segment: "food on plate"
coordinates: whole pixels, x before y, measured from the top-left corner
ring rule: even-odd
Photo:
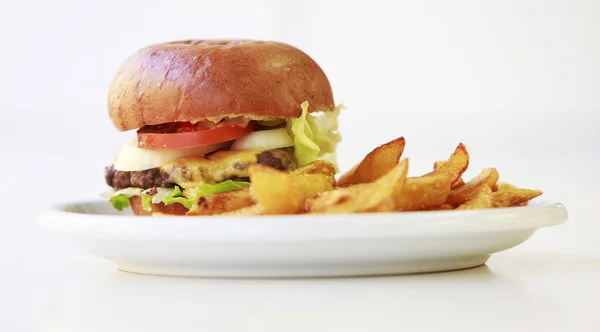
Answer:
[[[495,187],[499,178],[498,171],[494,168],[486,168],[476,177],[463,185],[451,191],[448,196],[447,203],[451,205],[457,206],[470,200],[474,198],[475,196],[484,185],[491,188]]]
[[[463,173],[468,168],[469,156],[465,146],[461,143],[457,147],[448,160],[442,163],[433,171],[418,177],[408,177],[402,191],[395,196],[396,208],[401,211],[409,211],[434,209],[446,203],[452,189],[452,185],[460,180]]]
[[[189,211],[184,211],[180,214],[197,215],[210,215],[229,212],[230,211],[235,211],[253,204],[253,199],[248,188],[243,188],[241,189],[233,190],[210,194],[200,196],[195,204],[190,207]]]
[[[451,187],[452,179],[450,175],[446,173],[440,173],[438,174],[428,174],[418,177],[407,178],[405,183],[401,190],[396,193],[394,197],[397,210],[402,211],[409,211],[433,209],[446,203]]]
[[[402,188],[405,184],[406,175],[408,170],[408,160],[404,159],[381,177],[371,182],[357,184],[353,186],[342,187],[337,189],[320,193],[313,198],[306,199],[306,206],[305,210],[310,213],[338,214],[343,213],[368,212],[390,212],[394,210],[393,196],[396,191],[402,191]]]
[[[370,153],[356,166],[352,170],[345,174],[338,180],[337,185],[342,187],[355,184],[373,182],[384,175],[396,166],[403,152],[405,144],[405,139],[400,137],[375,149]]]
[[[103,194],[119,211],[130,206],[135,214],[200,215],[225,213],[246,207],[252,204],[250,170],[253,165],[263,165],[282,172],[290,172],[307,165],[310,172],[330,172],[331,179],[336,172],[335,151],[340,139],[337,120],[342,105],[335,106],[329,79],[316,62],[301,50],[285,43],[247,40],[189,40],[151,45],[136,52],[123,63],[114,77],[109,90],[108,114],[118,131],[135,131],[105,172],[106,183],[113,189]],[[327,160],[329,164],[322,169],[321,160]]]
[[[492,203],[493,207],[525,206],[532,199],[541,195],[542,195],[542,191],[538,190],[534,190],[528,189],[518,188],[513,185],[506,183],[499,183],[492,197]]]
[[[464,144],[460,143],[455,150],[448,160],[443,163],[426,175],[441,174],[447,174],[451,179],[451,183],[454,184],[460,180],[462,175],[466,170],[468,168],[470,157],[468,153]]]
[[[451,189],[455,189],[465,184],[465,183],[462,177],[461,177],[453,183],[452,184]],[[434,170],[438,168],[442,165],[448,161],[446,160],[439,160],[434,163]]]
[[[322,192],[330,192],[333,188],[335,181],[333,174],[328,172],[322,173],[309,173],[313,168],[302,167],[292,172],[288,173],[262,165],[252,165],[250,169],[250,177],[252,184],[251,190],[257,204],[263,207],[253,211],[263,214],[281,214],[300,213],[303,209],[304,202],[309,198],[314,197]]]
[[[376,148],[367,155],[363,161],[341,177],[347,179],[341,186],[333,177],[335,166],[324,160],[318,160],[292,171],[287,172],[260,165],[253,165],[250,169],[250,192],[253,202],[237,210],[216,214],[222,216],[247,216],[271,214],[331,214],[426,211],[470,210],[521,206],[543,193],[538,190],[522,189],[503,182],[499,182],[499,171],[494,168],[485,168],[471,180],[459,186],[454,185],[460,182],[469,165],[470,156],[464,144],[460,143],[450,157],[442,162],[436,162],[433,171],[420,176],[408,177],[408,158],[401,158],[405,140],[401,137]],[[319,180],[315,179],[303,181],[301,177],[323,175]],[[394,154],[386,151],[391,145],[398,149]],[[362,168],[364,173],[359,177],[352,177]],[[390,155],[395,155],[397,159],[390,163]],[[353,184],[349,184],[349,179],[353,179]],[[370,181],[364,180],[368,176]]]
[[[457,207],[458,210],[473,210],[478,209],[493,208],[492,199],[493,194],[492,189],[489,185],[484,185],[478,188],[474,196],[462,204]]]
[[[244,216],[297,214],[389,213],[393,212],[471,210],[522,206],[543,193],[538,190],[520,188],[501,181],[497,168],[485,168],[469,181],[463,180],[471,158],[464,144],[460,143],[448,158],[434,162],[433,170],[419,176],[409,176],[409,160],[403,155],[406,142],[403,136],[375,148],[345,174],[338,174],[335,151],[341,138],[338,128],[338,117],[343,107],[335,104],[327,76],[314,60],[297,48],[283,43],[245,40],[207,41],[192,40],[151,45],[136,52],[124,62],[111,83],[108,101],[109,117],[119,131],[135,131],[105,171],[105,181],[112,189],[102,194],[118,211],[130,207],[135,215]]]
[[[543,191],[520,188],[505,182],[499,182],[499,171],[494,168],[485,168],[471,180],[459,186],[455,186],[462,178],[468,167],[470,156],[464,144],[459,144],[447,160],[436,162],[433,171],[420,176],[408,177],[409,162],[407,158],[402,158],[405,140],[401,137],[376,148],[351,170],[340,177],[348,179],[342,186],[335,178],[335,165],[325,160],[317,160],[289,171],[280,170],[267,165],[255,164],[249,166],[249,184],[241,188],[210,192],[211,184],[188,190],[205,193],[184,213],[188,215],[245,216],[291,214],[332,214],[425,211],[470,210],[524,206],[531,200],[541,195]],[[152,215],[158,216],[183,214],[179,211],[164,209]],[[392,146],[399,150],[394,153],[384,151]],[[225,182],[221,185],[233,186],[235,182]],[[138,214],[150,214],[146,210]],[[133,196],[132,200],[141,199]],[[360,176],[353,175],[362,172]]]

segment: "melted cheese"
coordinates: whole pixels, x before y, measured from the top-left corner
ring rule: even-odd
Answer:
[[[234,177],[248,177],[248,166],[257,162],[257,155],[263,151],[257,150],[249,151],[219,151],[207,157],[197,157],[181,158],[168,163],[161,167],[161,170],[168,173],[172,182],[176,183],[180,186],[185,189],[196,187],[202,183],[215,184]]]

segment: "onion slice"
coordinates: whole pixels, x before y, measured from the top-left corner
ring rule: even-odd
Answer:
[[[278,128],[269,130],[256,131],[236,139],[231,147],[231,150],[239,151],[242,150],[263,150],[280,148],[292,146],[295,144],[285,128]]]
[[[227,142],[191,148],[181,149],[150,149],[138,147],[137,141],[137,137],[133,137],[127,140],[120,153],[114,161],[113,166],[117,171],[138,171],[162,166],[170,162],[181,158],[197,156],[203,156],[220,148],[226,145]]]

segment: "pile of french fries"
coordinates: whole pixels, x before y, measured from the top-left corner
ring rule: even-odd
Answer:
[[[408,159],[402,157],[405,145],[405,138],[401,137],[376,148],[351,170],[336,181],[334,164],[319,160],[290,172],[285,172],[261,165],[252,165],[250,169],[251,186],[247,188],[204,196],[189,210],[188,215],[212,215],[235,216],[293,214],[334,214],[444,210],[468,210],[520,206],[525,205],[532,199],[541,195],[542,191],[519,188],[507,183],[499,183],[499,172],[494,168],[483,169],[475,178],[465,182],[462,177],[468,166],[470,157],[465,147],[461,142],[448,159],[435,162],[432,172],[416,177],[407,177],[408,167]]]

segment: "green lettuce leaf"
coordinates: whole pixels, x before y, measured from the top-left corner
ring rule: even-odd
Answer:
[[[179,203],[183,205],[187,208],[191,208],[194,202],[194,201],[188,198],[182,196],[182,192],[180,188],[181,187],[175,186],[173,192],[169,195],[165,196],[163,199],[163,203],[166,205],[170,205],[172,204]]]
[[[200,197],[216,193],[224,192],[249,187],[250,183],[249,182],[228,180],[213,185],[209,184],[203,184],[197,188],[191,188],[186,190],[186,196],[184,196],[180,188],[176,186],[171,194],[163,198],[163,203],[166,205],[177,203],[184,205],[188,209],[194,205]]]
[[[153,200],[153,196],[151,195],[146,194],[142,194],[142,205],[143,209],[147,211],[151,211],[152,210],[151,205]]]
[[[243,188],[246,188],[250,186],[250,182],[239,181],[227,180],[213,185],[207,184],[202,184],[198,193],[198,198],[202,196],[209,195],[215,193],[225,192]]]
[[[162,202],[166,205],[180,203],[189,209],[200,197],[216,193],[224,192],[249,187],[250,182],[228,180],[223,182],[212,185],[203,183],[200,187],[187,189],[183,192],[180,187],[176,186],[173,188],[151,188],[156,189],[156,193],[152,195],[148,194],[150,189],[145,190],[138,188],[127,188],[115,191],[113,190],[101,194],[101,196],[108,198],[115,209],[121,211],[125,208],[129,207],[129,198],[133,196],[142,196],[142,207],[147,211],[151,211],[151,204],[158,204]]]
[[[181,196],[177,197],[168,196],[163,199],[163,203],[166,205],[170,205],[172,204],[179,203],[183,205],[187,208],[190,209],[193,205],[194,201],[188,198]]]
[[[150,201],[154,204],[158,204],[162,202],[163,202],[164,197],[168,196],[172,194],[174,190],[174,188],[156,188],[157,192],[153,195],[152,196],[152,201]],[[142,194],[147,194],[147,192],[142,192]]]
[[[316,116],[308,112],[309,103],[305,101],[301,104],[302,112],[301,116],[288,121],[288,131],[292,133],[294,144],[295,156],[300,167],[319,159],[325,157],[337,167],[334,154],[338,143],[342,140],[338,130],[338,117],[341,110],[344,106],[340,105],[331,112],[323,112]]]
[[[118,190],[111,190],[100,194],[102,197],[109,198],[109,200],[117,210],[121,211],[125,208],[129,206],[128,198],[135,196],[142,196],[142,206],[147,211],[151,211],[150,203],[156,204],[161,203],[164,197],[172,194],[174,190],[173,188],[153,188],[144,190],[140,188],[131,187]],[[156,190],[156,194],[150,196],[148,193],[151,189]],[[126,198],[128,202],[124,203]]]
[[[129,207],[129,198],[128,196],[124,194],[120,194],[109,198],[109,201],[113,206],[116,210],[121,211],[125,208]]]

